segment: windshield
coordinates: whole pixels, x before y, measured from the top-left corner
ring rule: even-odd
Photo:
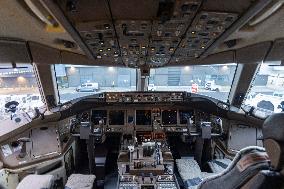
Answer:
[[[118,91],[116,92],[131,91],[136,91],[136,69],[128,68],[113,67],[95,66],[64,65],[55,65],[55,72],[57,80],[57,84],[59,93],[60,101],[62,103],[81,97],[91,95],[96,93]]]
[[[11,113],[8,108],[5,107],[5,104],[12,101],[17,101],[19,104],[17,108],[16,115],[24,112],[32,113],[35,107],[42,107],[44,104],[41,99],[39,91],[38,86],[34,73],[32,65],[28,64],[17,64],[17,68],[12,68],[11,64],[0,65],[0,120],[9,119],[11,118]]]
[[[270,115],[275,112],[281,112],[284,107],[284,66],[280,66],[280,62],[271,62],[269,63],[263,63],[261,64],[249,91],[243,105],[244,109],[250,109],[252,106],[256,108],[255,112],[254,112],[256,116],[262,117],[264,118]]]
[[[236,69],[237,64],[224,64],[222,65],[206,65],[194,66],[174,67],[170,67],[151,69],[150,74],[149,80],[148,91],[185,91],[209,96],[226,102],[228,98]]]

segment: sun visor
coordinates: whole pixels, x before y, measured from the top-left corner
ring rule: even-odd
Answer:
[[[33,62],[39,64],[59,64],[60,62],[60,51],[54,48],[49,47],[41,44],[32,42],[28,42],[31,51],[32,59],[33,57]]]
[[[246,64],[247,63],[255,63],[262,62],[264,59],[271,46],[272,42],[268,41],[266,42],[264,42],[249,46],[242,48],[236,50],[236,63]]]
[[[20,41],[4,39],[0,39],[0,63],[31,63],[31,58],[28,51],[27,46],[25,41]]]
[[[270,51],[265,60],[265,62],[277,61],[284,60],[284,55],[283,51],[284,47],[284,39],[278,39],[273,42],[273,45]]]

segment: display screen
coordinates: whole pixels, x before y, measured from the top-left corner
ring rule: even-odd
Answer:
[[[118,111],[110,111],[109,114],[109,125],[124,125],[124,120],[125,116],[124,115],[125,111],[121,110],[116,110]]]
[[[107,119],[107,111],[105,110],[92,110],[92,113],[91,120],[94,124],[95,125],[99,125],[99,121],[102,120],[104,121],[104,125],[106,125]]]
[[[177,110],[165,110],[163,111],[162,112],[162,124],[165,125],[172,125],[177,124]]]
[[[193,111],[187,110],[180,110],[179,112],[180,120],[180,124],[187,124],[188,120],[193,116]]]
[[[151,119],[151,110],[136,110],[136,125],[150,125],[152,124]]]
[[[143,185],[142,184],[141,189],[154,189],[155,188],[154,185]]]

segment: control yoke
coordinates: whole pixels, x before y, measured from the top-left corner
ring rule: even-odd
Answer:
[[[24,138],[19,138],[17,141],[22,143],[22,147],[19,155],[17,156],[20,158],[24,158],[26,155],[27,154],[26,149],[26,143],[31,141],[31,139],[27,137],[22,137]]]
[[[199,124],[195,125],[191,124],[193,123],[188,124],[188,133],[190,136],[194,136],[199,137],[206,139],[210,139],[213,137],[219,137],[223,136],[223,131],[222,122],[221,120],[217,120],[214,124],[218,131],[218,133],[216,132],[211,132],[213,131],[212,124],[214,123],[210,122],[200,122]]]
[[[5,109],[6,107],[7,112],[11,112],[11,121],[13,118],[16,114],[15,115],[17,108],[17,106],[20,104],[16,101],[11,101],[5,104]]]
[[[44,114],[47,110],[46,108],[44,111],[45,112],[41,112],[37,106],[36,108],[34,108],[35,113],[35,117],[32,119],[36,119],[40,117],[41,117],[41,120],[44,120],[45,119]]]

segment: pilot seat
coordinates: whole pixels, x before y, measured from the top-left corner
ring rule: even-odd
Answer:
[[[193,166],[192,172],[196,175],[189,175],[184,182],[186,187],[192,189],[196,188],[201,189],[218,189],[222,188],[231,189],[259,189],[272,188],[277,189],[283,187],[284,163],[284,112],[272,115],[266,119],[263,125],[263,130],[264,148],[253,146],[245,148],[238,152],[233,160],[225,170],[212,176],[206,178],[196,174],[196,166]]]
[[[31,188],[36,189],[53,189],[54,185],[54,176],[52,175],[28,175],[19,183],[16,189],[27,189]]]
[[[53,189],[57,187],[54,184],[54,176],[52,175],[28,175],[19,183],[16,189],[30,189],[32,185],[32,189]],[[96,177],[95,175],[71,174],[68,178],[67,182],[64,188],[65,189],[92,189],[94,188],[94,184]]]

